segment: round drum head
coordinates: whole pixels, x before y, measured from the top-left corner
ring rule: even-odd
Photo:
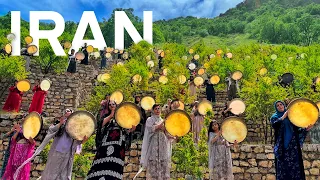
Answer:
[[[197,66],[193,63],[190,63],[188,67],[189,67],[190,70],[194,70],[196,67]]]
[[[155,104],[155,100],[151,97],[150,96],[146,96],[142,98],[141,101],[141,106],[144,110],[148,110],[147,111],[152,109],[153,105]]]
[[[111,56],[111,52],[110,54],[109,52],[105,54],[106,59],[107,58],[110,58]]]
[[[194,59],[197,60],[201,57],[197,54],[195,56],[194,54]]]
[[[106,51],[107,53],[111,53],[111,48],[109,47],[107,47]]]
[[[136,126],[140,123],[141,117],[141,112],[139,107],[133,103],[129,102],[125,102],[118,106],[115,112],[115,118],[118,124],[122,127],[127,129],[131,129],[133,127],[131,126]]]
[[[163,75],[166,76],[168,75],[168,69],[166,68],[164,69],[163,70]]]
[[[288,106],[288,117],[291,122],[298,127],[305,128],[311,125],[315,124],[318,119],[319,115],[319,110],[317,105],[312,101],[308,99],[304,98],[300,98],[293,100]]]
[[[27,36],[25,37],[25,41],[27,44],[31,44],[33,42],[33,38],[31,36]]]
[[[7,39],[10,41],[13,41],[15,39],[15,35],[12,33],[11,33],[7,35]]]
[[[67,41],[63,44],[64,48],[68,49],[71,48],[72,44],[68,41]]]
[[[184,84],[186,81],[187,80],[185,76],[183,75],[179,75],[178,78],[178,80],[180,84]]]
[[[219,83],[220,81],[220,77],[217,75],[213,75],[210,79],[211,84],[215,84],[214,85]]]
[[[290,73],[286,73],[282,75],[282,81],[287,84],[289,84],[294,80],[294,76]]]
[[[78,60],[82,60],[86,57],[85,56],[83,52],[77,52],[75,55],[76,59]]]
[[[149,54],[147,57],[146,55],[146,60],[149,61],[151,60],[151,56]]]
[[[214,54],[210,54],[209,58],[210,56],[210,60],[211,59],[215,57],[215,55]]]
[[[22,92],[27,92],[30,88],[31,86],[29,81],[27,80],[20,80],[17,84],[17,89]]]
[[[141,75],[137,74],[133,76],[132,79],[133,83],[138,83],[142,81],[142,79]]]
[[[212,111],[213,107],[211,102],[207,100],[204,100],[200,102],[198,106],[198,112],[202,115],[206,115],[206,114],[208,111]]]
[[[148,75],[149,79],[153,77],[153,76],[152,72],[149,72]]]
[[[194,81],[195,85],[198,86],[202,85],[204,83],[204,79],[201,77],[199,76],[195,78]]]
[[[124,98],[122,92],[118,91],[116,91],[112,93],[110,97],[110,100],[112,100],[116,102],[116,104],[120,104],[123,100]]]
[[[88,54],[89,53],[93,52],[94,48],[92,45],[88,45],[90,46],[87,46],[86,51],[87,49]]]
[[[247,134],[247,128],[242,118],[236,117],[227,117],[223,122],[221,126],[222,134],[222,136],[229,142],[233,144],[236,139],[239,144],[241,142],[246,138]]]
[[[158,50],[157,53],[159,56],[163,50]]]
[[[240,80],[241,79],[243,75],[241,71],[235,71],[232,75],[232,79],[236,80]]]
[[[98,52],[94,52],[94,57],[96,58],[100,57],[100,53]]]
[[[37,46],[33,45],[29,45],[27,48],[27,50],[28,54],[32,55],[36,53],[38,50]]]
[[[173,110],[166,116],[165,125],[165,127],[168,133],[172,136],[176,136],[181,137],[185,135],[190,131],[191,127],[191,119],[189,115],[184,111],[180,110]]]
[[[96,121],[93,115],[87,111],[78,111],[70,115],[66,123],[66,128],[65,128],[67,132],[70,136],[71,137],[76,140],[81,141],[83,140],[84,136],[87,136],[88,138],[94,133],[96,125]]]
[[[42,127],[43,122],[40,116],[37,112],[30,112],[25,118],[22,124],[23,134],[26,139],[33,138],[35,138],[39,133]]]
[[[40,84],[40,88],[44,91],[48,91],[49,90],[51,85],[51,81],[50,80],[46,78],[47,79],[42,80]]]
[[[147,66],[151,68],[154,67],[154,62],[152,61],[148,61]]]
[[[229,108],[232,108],[231,111],[233,114],[238,115],[242,114],[245,111],[246,107],[245,103],[240,99],[233,99],[229,104]]]
[[[6,44],[5,47],[5,51],[7,54],[11,54],[12,50],[12,48],[11,44]]]
[[[272,60],[276,60],[277,59],[277,55],[276,54],[272,54],[271,57]]]
[[[165,55],[165,52],[163,50],[160,55],[162,57],[166,56]]]
[[[120,51],[118,49],[114,49],[114,53],[118,53]]]
[[[189,49],[189,54],[193,54],[194,52],[194,50],[193,49]]]
[[[123,50],[121,50],[120,49],[119,54],[123,54]]]
[[[128,59],[129,56],[127,52],[124,52],[123,56],[121,56],[125,59]]]
[[[205,69],[201,68],[198,70],[198,75],[203,75],[205,73]]]
[[[182,56],[182,60],[187,60],[187,56]]]
[[[168,78],[167,77],[162,75],[162,76],[159,77],[159,82],[163,84],[166,84],[168,82]]]
[[[261,68],[259,72],[260,75],[263,76],[267,74],[268,70],[265,68]]]
[[[102,82],[106,83],[108,79],[110,79],[111,76],[109,75],[111,74],[105,73],[101,75],[101,82]]]
[[[224,52],[220,49],[218,50],[217,51],[217,55],[220,55]]]
[[[232,55],[234,54],[230,53],[225,54],[228,56],[226,57],[230,59],[234,56]]]

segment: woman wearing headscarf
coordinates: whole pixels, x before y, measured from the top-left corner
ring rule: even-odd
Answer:
[[[198,144],[198,143],[200,139],[200,134],[203,127],[204,121],[204,116],[199,113],[198,108],[199,102],[197,101],[195,101],[194,106],[191,113],[192,124],[192,128],[194,143]]]
[[[234,142],[234,145],[230,145],[222,136],[222,132],[219,125],[216,120],[214,120],[210,122],[208,129],[208,133],[209,165],[210,180],[233,180],[234,176],[232,170],[232,161],[230,147],[231,146],[237,145],[237,141]]]
[[[14,85],[9,88],[10,93],[9,94],[5,103],[3,107],[3,110],[9,112],[13,111],[15,112],[19,112],[22,100],[22,96],[23,94],[22,92],[18,90],[17,85],[18,81],[15,80]]]
[[[160,117],[161,111],[160,105],[156,104],[152,107],[153,115],[147,119],[145,130],[142,147],[141,157],[140,162],[143,168],[146,168],[147,172],[146,179],[149,180],[169,180],[170,178],[171,158],[172,140],[175,139],[165,132],[163,119]]]
[[[96,142],[97,146],[97,151],[90,170],[89,170],[87,178],[89,180],[98,180],[121,179],[123,178],[123,174],[125,155],[125,149],[126,137],[130,132],[134,131],[136,127],[134,126],[128,131],[119,126],[119,125],[115,120],[115,112],[117,105],[115,101],[110,101],[108,109],[109,109],[109,113],[104,116],[102,121],[98,122],[97,133],[96,135],[98,142]]]
[[[4,180],[12,180],[14,179],[14,175],[21,164],[26,160],[32,156],[34,150],[35,144],[35,143],[34,139],[30,137],[30,138],[26,139],[23,135],[23,130],[19,123],[14,125],[15,132],[12,138],[10,146],[10,154],[7,166],[6,167],[3,177]],[[30,176],[31,162],[27,164],[19,171],[17,179],[20,180],[29,180]]]
[[[303,163],[301,148],[306,136],[308,131],[313,127],[311,126],[305,129],[299,128],[290,122],[288,118],[288,111],[286,110],[285,103],[281,101],[276,101],[274,104],[276,111],[271,118],[271,124],[275,131],[275,140],[274,151],[275,157],[276,179],[279,180],[305,180],[304,166]]]

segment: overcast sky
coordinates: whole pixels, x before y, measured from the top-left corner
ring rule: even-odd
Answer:
[[[234,7],[244,0],[0,0],[0,15],[3,15],[10,11],[21,11],[22,17],[25,20],[29,21],[29,11],[55,11],[61,14],[66,21],[70,20],[78,22],[80,19],[83,11],[94,11],[99,21],[104,17],[104,18],[108,19],[114,8],[134,8],[134,14],[142,18],[143,11],[153,11],[153,20],[170,19],[182,16],[204,17],[211,18],[217,16],[221,13],[223,13],[230,8]]]

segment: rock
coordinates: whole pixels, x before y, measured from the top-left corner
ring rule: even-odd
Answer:
[[[36,170],[41,171],[43,171],[45,168],[45,164],[39,164],[36,166]]]
[[[259,164],[259,166],[267,168],[265,167],[268,167],[268,163],[269,165],[268,161],[260,161]]]
[[[234,174],[239,173],[243,173],[244,171],[244,169],[237,167],[233,167],[232,169],[233,173],[236,173]]]
[[[305,168],[307,169],[311,167],[311,163],[309,161],[305,160],[303,162]]]
[[[260,174],[256,174],[252,176],[254,177],[251,179],[256,180],[261,180],[262,179],[262,175]]]
[[[12,121],[7,120],[3,120],[0,124],[0,126],[5,127],[9,127],[12,123]],[[8,119],[8,118],[7,117],[7,119]]]
[[[318,167],[320,170],[320,160],[315,160],[314,162],[313,160],[312,167]]]
[[[134,157],[138,155],[137,150],[131,150],[130,152],[130,156]]]
[[[240,153],[240,159],[246,159],[246,154],[244,153]]]
[[[244,167],[248,167],[249,165],[249,163],[244,161],[240,161],[240,166]]]
[[[264,152],[264,151],[263,147],[259,146],[257,147],[255,147],[254,150],[255,153],[260,153]]]
[[[256,159],[266,159],[266,155],[264,154],[257,154]]]
[[[319,173],[319,169],[317,168],[313,168],[311,169],[310,170],[310,174],[313,175],[317,175],[318,177]]]
[[[257,163],[255,159],[249,159],[248,161],[251,166],[257,166]]]
[[[271,174],[267,174],[266,179],[267,180],[276,180],[276,179],[275,175]]]
[[[274,160],[275,158],[273,153],[271,154],[272,153],[268,154],[267,153],[267,158],[270,160]]]
[[[240,163],[238,162],[240,161],[234,160],[233,161],[233,165],[235,166],[239,166]]]
[[[233,153],[231,154],[232,158],[233,159],[238,159],[239,157],[239,153]]]
[[[259,172],[257,167],[253,167],[255,168],[250,168],[247,170],[245,171],[248,173],[254,173],[255,174]]]

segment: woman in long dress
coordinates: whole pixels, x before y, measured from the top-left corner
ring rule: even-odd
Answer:
[[[193,80],[194,80],[194,77],[192,76],[190,76],[190,80],[188,81],[189,85],[189,92],[190,96],[195,96],[193,97],[197,98],[196,90],[196,86]]]
[[[311,126],[305,129],[299,128],[292,124],[288,118],[288,111],[286,110],[285,103],[281,101],[276,101],[274,105],[276,110],[276,111],[271,118],[271,124],[275,131],[275,143],[274,148],[275,160],[276,176],[277,180],[304,180],[305,178],[304,168],[302,156],[301,148],[306,136],[308,131],[313,127]]]
[[[170,180],[171,156],[172,146],[171,146],[173,138],[169,135],[165,133],[164,122],[162,118],[160,117],[161,111],[160,105],[156,104],[152,107],[153,115],[147,119],[146,124],[142,147],[141,158],[140,162],[143,167],[147,169],[147,180]]]
[[[89,170],[87,178],[89,180],[107,180],[122,179],[123,175],[124,164],[125,156],[125,144],[126,136],[129,132],[118,125],[114,118],[115,113],[116,105],[115,101],[110,101],[109,106],[109,113],[105,115],[102,121],[98,122],[98,127],[99,131],[97,131],[97,138],[101,143],[97,143],[97,151],[90,170]],[[132,127],[129,131],[130,132],[134,131],[136,127]]]
[[[21,104],[22,98],[23,93],[17,89],[17,85],[18,81],[15,81],[13,87],[12,85],[9,89],[10,92],[6,101],[4,105],[3,110],[9,112],[13,111],[15,112],[19,112]]]
[[[47,93],[47,92],[42,90],[40,87],[40,81],[38,78],[36,81],[36,84],[33,89],[34,94],[33,97],[29,110],[29,112],[31,112],[35,111],[39,113],[40,114],[42,113],[42,109],[45,101],[45,97]]]
[[[230,147],[231,146],[221,135],[222,133],[218,124],[217,121],[213,120],[210,124],[208,128],[208,138],[209,158],[209,162],[210,180],[233,180],[234,176],[232,172],[232,160],[231,156]],[[238,145],[237,144],[236,140],[234,145]]]
[[[68,73],[76,73],[76,65],[77,67],[76,63],[77,64],[75,55],[75,51],[73,48],[71,51],[71,54],[69,54],[69,64],[67,70]]]
[[[5,180],[13,180],[14,178],[14,174],[20,165],[26,160],[31,157],[34,151],[35,143],[34,139],[30,137],[29,139],[24,138],[22,132],[22,130],[19,124],[14,124],[15,132],[12,138],[11,144],[10,147],[10,156],[5,171],[3,178]],[[29,180],[30,176],[31,162],[30,162],[24,166],[19,172],[17,179],[20,180]]]
[[[66,131],[65,124],[68,118],[73,112],[72,110],[66,108],[64,115],[60,119],[59,123],[55,125],[49,126],[49,133],[55,134],[54,140],[52,144],[49,152],[47,161],[46,166],[42,174],[42,178],[40,179],[47,180],[71,180],[72,176],[73,159],[77,149],[81,148],[81,144],[87,141],[88,138],[85,136],[82,141],[73,140]]]
[[[194,106],[192,110],[191,116],[192,122],[192,129],[194,141],[197,145],[200,139],[200,134],[203,127],[204,121],[204,116],[199,113],[198,110],[198,106],[199,102],[197,100],[194,104]]]

